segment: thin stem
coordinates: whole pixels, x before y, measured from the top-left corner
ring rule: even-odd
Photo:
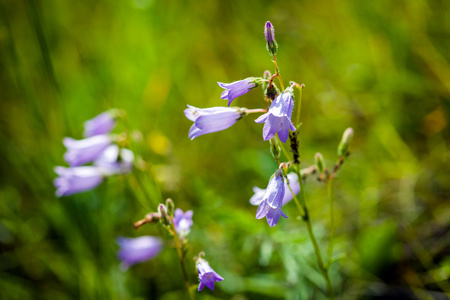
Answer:
[[[277,76],[280,82],[280,87],[281,85],[282,90],[284,90],[284,86],[279,70],[276,60],[276,56],[274,54],[273,56],[273,61],[275,65],[276,72],[276,76]]]
[[[291,188],[289,182],[288,185],[287,185],[290,191],[293,196],[293,198],[298,210],[299,210],[301,217],[304,218],[305,214],[305,212],[303,210],[297,197]]]
[[[306,203],[304,184],[301,176],[301,172],[299,166],[298,166],[297,170],[297,174],[299,178],[301,197],[301,202],[303,209],[305,213],[303,219],[306,223],[307,228],[309,236],[313,245],[317,263],[320,271],[326,283],[327,293],[329,299],[333,300],[335,299],[333,285],[332,287],[331,281],[328,274],[328,270],[324,265],[322,257],[319,246],[316,239],[313,231],[312,226]]]
[[[302,91],[304,86],[303,84],[301,85],[296,84],[295,86],[299,89],[299,98],[297,106],[297,110],[296,117],[297,124],[300,124],[301,109],[302,99]]]
[[[279,144],[281,148],[283,153],[286,157],[288,161],[291,161],[291,159],[289,155],[289,152],[286,150],[285,145],[282,141],[281,143],[281,140],[279,140]]]
[[[255,113],[265,113],[268,111],[265,109],[243,109],[243,113],[244,112],[248,114]]]
[[[334,221],[334,200],[332,196],[332,180],[327,180],[327,191],[329,204],[330,222],[330,232],[328,250],[327,266],[329,267],[330,266],[332,262],[332,258],[334,242],[334,240],[333,242],[335,230]]]
[[[184,278],[186,287],[190,298],[192,300],[194,300],[194,297],[191,291],[190,286],[190,282],[188,274],[186,268],[185,263],[183,250],[180,244],[180,241],[178,237],[172,217],[170,217],[170,220],[173,230],[174,239],[175,245],[180,262]]]

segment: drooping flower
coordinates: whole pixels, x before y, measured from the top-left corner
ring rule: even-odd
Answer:
[[[260,205],[263,199],[266,189],[262,189],[258,187],[254,186],[253,188],[254,194],[250,199],[250,203],[253,205]],[[298,175],[295,173],[289,173],[287,176],[289,181],[289,185],[291,188],[293,193],[297,195],[300,191],[300,185],[298,181]],[[293,196],[288,186],[287,181],[285,181],[284,184],[285,193],[282,202],[282,206],[283,206],[293,199]]]
[[[63,196],[67,196],[78,193],[93,189],[99,185],[102,181],[103,177],[99,169],[95,167],[89,166],[76,167],[68,168],[57,166],[54,170],[59,176],[54,180],[54,184],[57,189],[56,196],[60,197]]]
[[[124,269],[126,269],[130,266],[134,264],[142,262],[150,259],[157,255],[161,251],[162,247],[162,243],[160,239],[156,237],[148,236],[140,236],[142,237],[133,238],[117,237],[117,244],[121,247],[118,253],[118,257],[122,262]]]
[[[224,280],[224,278],[222,277],[212,269],[207,261],[201,258],[198,258],[196,262],[196,267],[198,270],[199,278],[200,282],[198,290],[199,291],[203,290],[203,289],[206,285],[209,289],[214,290],[214,283],[217,282]]]
[[[119,153],[119,147],[114,144],[108,146],[94,162],[94,165],[98,167],[104,175],[125,174],[131,171],[134,158],[133,152],[127,149],[123,148],[120,149],[120,156]]]
[[[94,118],[85,122],[84,125],[85,130],[84,132],[84,136],[87,137],[91,137],[97,135],[101,135],[110,133],[111,130],[115,127],[116,121],[115,117],[114,116],[111,112],[112,111],[107,111],[100,114]]]
[[[256,213],[256,218],[259,219],[266,217],[268,224],[272,227],[278,223],[280,216],[287,217],[281,210],[282,205],[285,194],[285,184],[283,176],[281,170],[277,170],[277,172],[272,176],[264,193],[264,194],[260,200],[253,202],[259,202],[259,207]]]
[[[231,83],[227,83],[217,82],[221,88],[225,89],[221,95],[221,99],[228,100],[228,107],[234,99],[249,92],[252,89],[256,87],[262,82],[261,78],[250,77],[245,79],[237,81]]]
[[[174,213],[174,217],[173,220],[175,227],[176,231],[181,237],[185,237],[190,232],[190,228],[193,224],[192,218],[193,214],[193,211],[191,210],[184,212],[181,209],[177,208]]]
[[[80,140],[76,140],[68,137],[64,138],[63,142],[67,149],[67,151],[64,156],[64,158],[68,163],[72,167],[79,166],[91,162],[99,157],[106,148],[111,144],[111,140],[109,136],[105,135],[98,135]]]
[[[184,112],[186,117],[195,123],[190,127],[189,136],[192,139],[205,134],[220,131],[226,129],[230,127],[238,120],[243,116],[240,110],[235,108],[221,107],[215,107],[202,109],[198,108],[188,105],[188,108]]]
[[[271,55],[276,55],[278,49],[278,45],[275,39],[274,29],[270,21],[267,21],[265,25],[265,37],[267,42],[266,47],[267,45],[267,49]]]
[[[285,143],[287,141],[289,134],[289,129],[295,131],[296,129],[291,122],[291,118],[293,110],[293,99],[291,94],[292,90],[288,89],[276,98],[272,103],[270,107],[268,112],[262,115],[255,120],[256,123],[261,123],[265,122],[263,130],[263,136],[264,140],[268,140],[274,136],[277,132],[281,141]]]

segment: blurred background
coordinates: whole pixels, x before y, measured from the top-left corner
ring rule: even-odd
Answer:
[[[182,113],[188,104],[198,107],[225,106],[217,81],[230,82],[275,70],[265,47],[264,23],[271,20],[279,46],[278,63],[284,80],[304,83],[300,148],[303,168],[314,163],[314,153],[320,150],[330,168],[337,161],[336,148],[346,127],[353,127],[355,132],[350,155],[333,184],[336,218],[335,260],[330,272],[339,299],[448,299],[450,270],[450,134],[448,124],[450,92],[450,2],[442,0],[312,1],[188,1],[132,0],[116,1],[0,0],[0,299],[187,299],[178,259],[167,235],[159,226],[144,226],[137,232],[132,225],[169,196],[180,209],[194,211],[187,263],[192,282],[198,282],[192,257],[203,250],[212,267],[226,279],[214,289],[195,294],[200,299],[324,299],[325,284],[317,269],[311,243],[293,202],[283,208],[288,217],[271,229],[265,220],[255,220],[256,207],[249,205],[253,185],[264,188],[277,166],[262,138],[262,125],[254,123],[255,115],[248,116],[225,131],[202,136],[192,141],[187,137],[191,123]],[[63,198],[55,197],[53,167],[64,165],[62,139],[66,136],[82,139],[83,122],[112,107],[127,111],[127,123],[119,123],[116,131],[131,130],[137,139],[135,151],[149,166],[130,175],[111,177],[95,190]],[[116,236],[158,235],[165,237],[166,247],[158,257],[122,272],[117,257]],[[312,221],[322,249],[327,249],[329,219],[325,185],[310,176],[305,185]],[[233,105],[256,109],[265,106],[260,88],[234,100]]]

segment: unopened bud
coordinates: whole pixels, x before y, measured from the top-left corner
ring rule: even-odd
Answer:
[[[175,207],[174,203],[170,198],[166,200],[166,205],[169,216],[173,216],[175,208]]]
[[[160,219],[161,216],[159,212],[152,212],[148,214],[147,214],[144,219],[138,221],[134,223],[134,226],[136,230],[140,228],[142,225],[147,224],[152,224],[157,223]]]
[[[265,96],[273,101],[277,96],[280,93],[278,89],[274,83],[273,83],[267,87],[265,91]]]
[[[265,93],[266,90],[269,82],[268,80],[270,80],[271,76],[272,76],[270,71],[268,70],[266,70],[263,75],[263,79],[264,79],[268,81],[263,81],[262,84],[262,88]]]
[[[338,147],[338,156],[343,157],[341,156],[345,156],[348,153],[349,145],[353,137],[354,132],[352,128],[347,128],[344,133],[341,141]]]
[[[270,145],[270,149],[271,153],[274,157],[274,158],[278,159],[281,153],[281,149],[278,143],[278,141],[276,137],[271,137],[273,138],[269,139]]]
[[[274,34],[274,29],[270,21],[267,21],[265,25],[265,36],[267,43],[266,42],[267,49],[271,55],[276,55],[278,49],[278,45],[275,39]]]
[[[161,216],[160,221],[165,225],[170,225],[170,222],[169,217],[167,211],[167,209],[164,204],[159,204],[158,209],[158,211]]]
[[[318,152],[315,155],[315,161],[316,167],[319,172],[320,173],[324,173],[326,168],[326,165],[322,154]]]

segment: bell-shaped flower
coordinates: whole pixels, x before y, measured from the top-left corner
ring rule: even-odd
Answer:
[[[226,129],[230,127],[238,120],[243,116],[240,110],[236,108],[220,107],[205,108],[205,109],[198,108],[188,105],[188,107],[184,112],[186,117],[195,123],[190,127],[189,136],[192,139],[205,134],[220,131]]]
[[[162,243],[160,239],[156,237],[148,236],[140,236],[142,237],[133,238],[117,237],[117,244],[121,247],[118,253],[118,257],[122,262],[122,267],[126,270],[130,266],[134,264],[142,262],[150,259],[156,256],[161,251],[162,247]]]
[[[67,196],[78,193],[93,189],[99,185],[102,181],[103,177],[99,169],[95,167],[89,166],[76,167],[68,168],[57,166],[54,170],[59,176],[54,180],[54,184],[57,189],[56,196],[60,197],[63,196]]]
[[[64,158],[68,163],[72,167],[79,166],[91,162],[99,157],[106,148],[111,144],[111,140],[109,136],[105,135],[98,135],[80,140],[76,140],[68,137],[64,138],[63,142],[67,149],[67,151],[64,156]]]
[[[85,130],[84,132],[84,136],[87,137],[91,137],[97,135],[101,135],[110,133],[113,128],[114,128],[116,124],[116,120],[115,117],[111,111],[107,111],[102,113],[94,118],[85,122],[84,125]]]
[[[245,79],[237,81],[230,83],[226,83],[218,82],[218,84],[221,88],[225,89],[221,95],[221,99],[228,100],[228,107],[234,99],[249,92],[252,89],[258,86],[262,82],[261,78],[250,77]]]
[[[285,143],[287,141],[289,134],[289,129],[295,131],[296,129],[291,122],[291,118],[293,110],[293,99],[291,94],[292,90],[288,89],[277,97],[272,103],[270,107],[268,112],[262,115],[255,120],[256,123],[261,123],[265,122],[263,130],[263,136],[264,140],[270,140],[277,132],[281,141]]]
[[[177,233],[182,237],[186,237],[189,232],[190,232],[190,228],[193,224],[192,218],[193,214],[193,211],[191,210],[184,212],[181,209],[177,208],[174,213],[174,217],[173,220],[175,227]]]
[[[215,282],[219,282],[225,279],[222,277],[212,269],[207,261],[201,258],[198,258],[196,262],[196,267],[198,270],[199,277],[200,283],[197,291],[201,291],[206,286],[213,291]]]
[[[293,199],[293,194],[291,193],[293,192],[296,196],[300,191],[300,185],[298,181],[298,175],[295,173],[288,173],[287,177],[289,181],[289,185],[292,190],[291,192],[289,188],[286,180],[284,184],[285,188],[285,193],[282,202],[282,206],[283,206]],[[253,187],[254,194],[250,199],[250,204],[255,205],[260,205],[263,199],[263,197],[266,191],[266,189],[262,189],[258,187],[254,186],[256,187]]]
[[[278,223],[280,216],[287,217],[281,210],[282,205],[285,194],[285,184],[281,169],[280,171],[279,169],[271,178],[267,187],[261,199],[257,201],[253,200],[254,204],[259,202],[259,206],[256,214],[256,218],[259,219],[266,217],[268,224],[272,227]]]
[[[134,158],[133,152],[125,148],[120,148],[120,156],[119,153],[119,147],[114,144],[108,146],[94,162],[94,165],[98,167],[104,175],[125,174],[131,171]]]

